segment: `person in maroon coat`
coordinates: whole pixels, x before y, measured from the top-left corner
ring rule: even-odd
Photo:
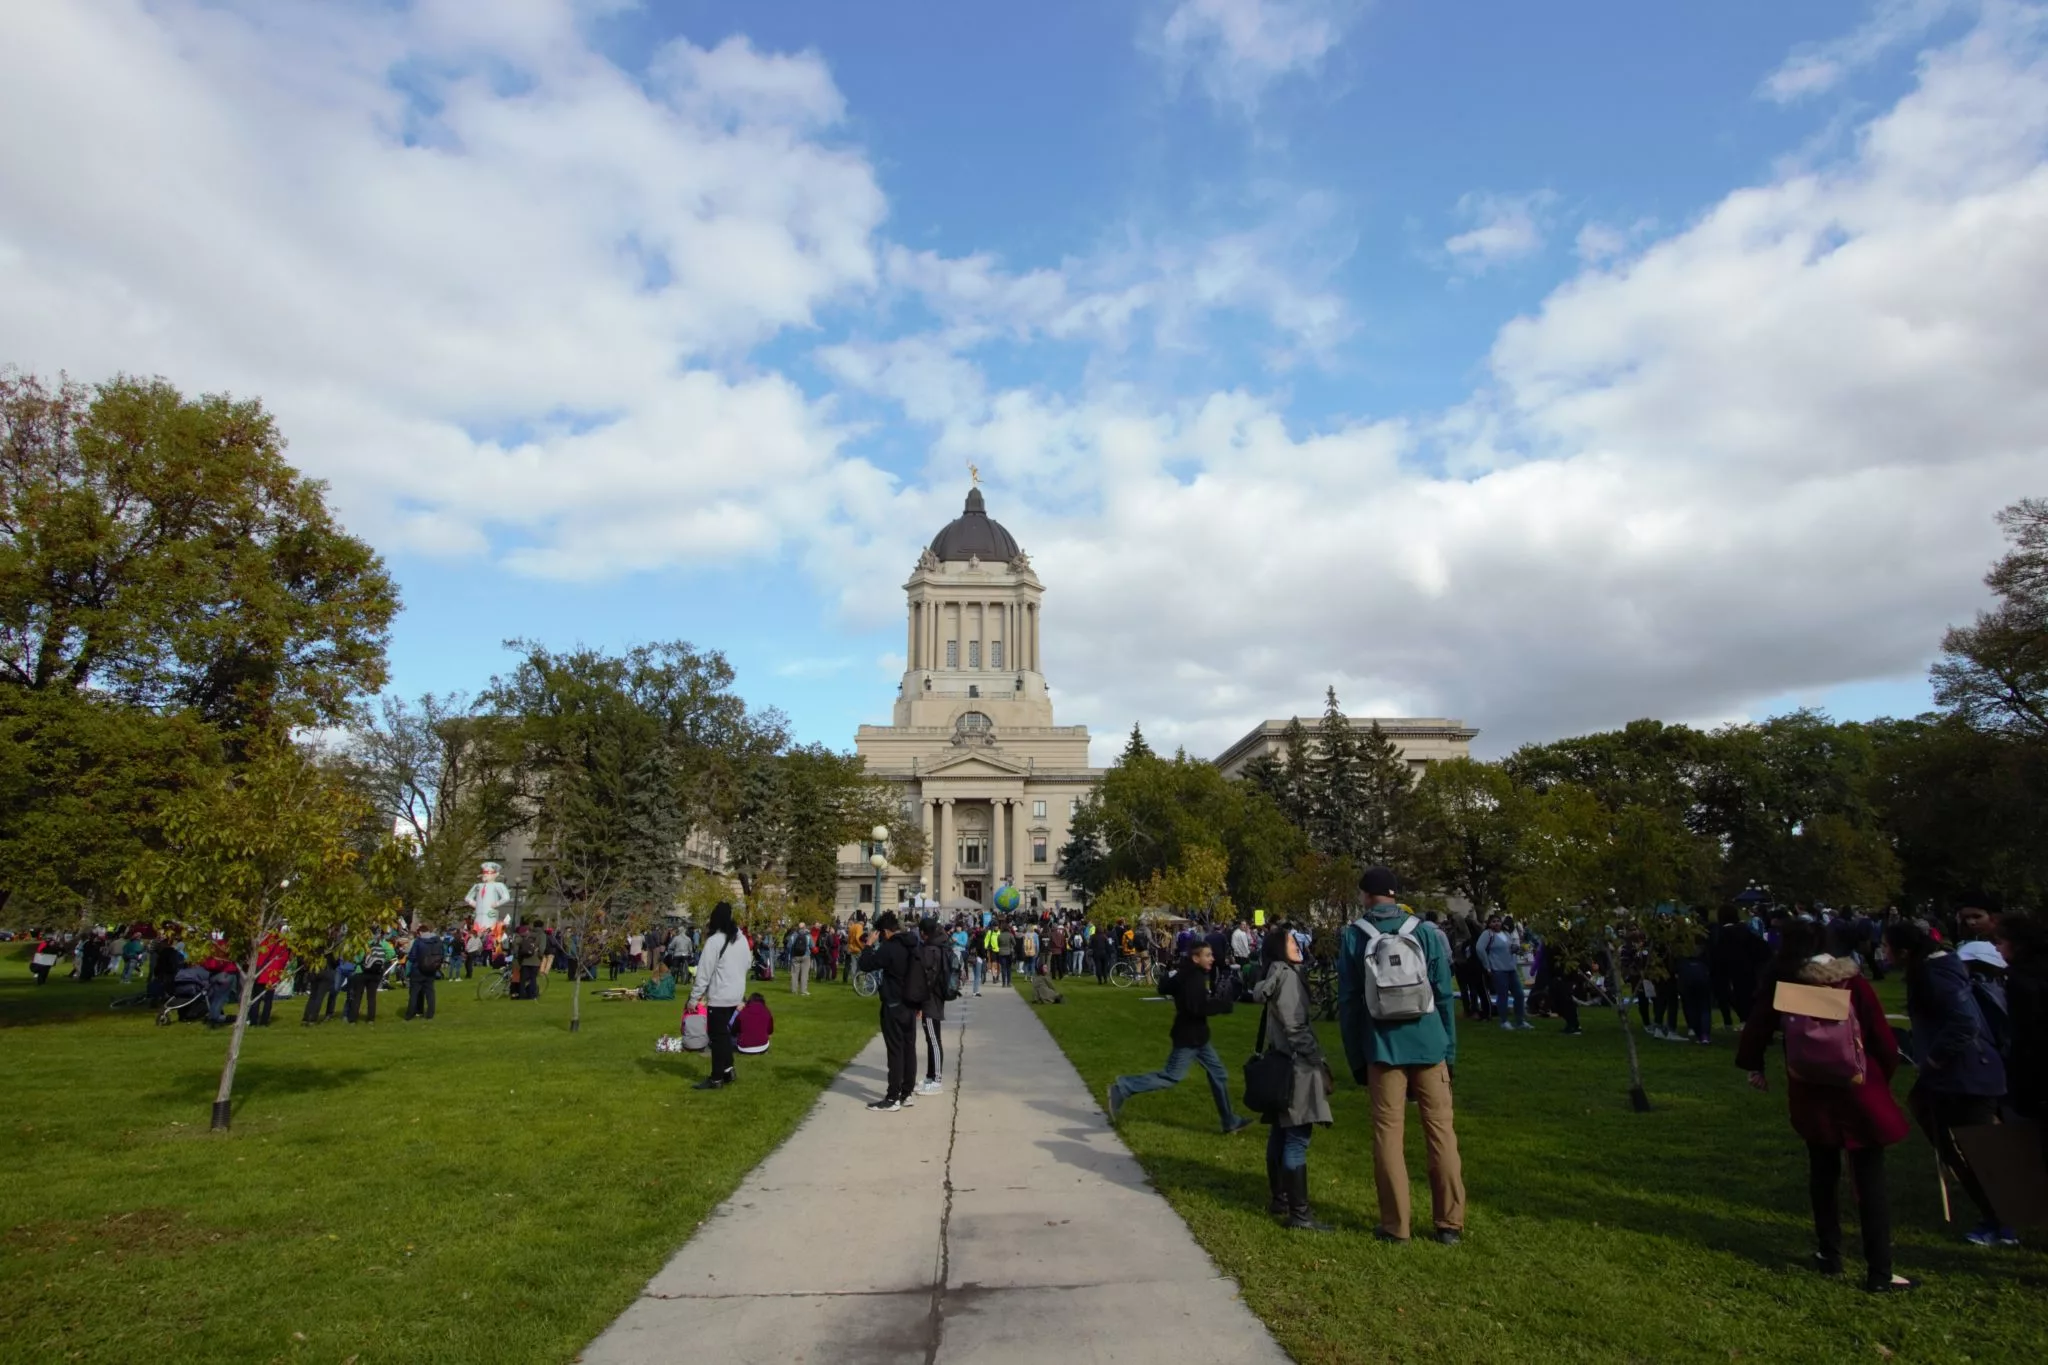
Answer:
[[[1773,978],[1846,991],[1861,1032],[1865,1059],[1862,1085],[1834,1086],[1787,1078],[1790,1119],[1794,1132],[1808,1145],[1810,1195],[1818,1245],[1813,1264],[1823,1275],[1842,1273],[1839,1186],[1845,1154],[1857,1200],[1866,1268],[1866,1288],[1874,1293],[1897,1293],[1915,1288],[1917,1283],[1893,1273],[1889,1201],[1883,1149],[1906,1138],[1911,1125],[1892,1094],[1891,1079],[1899,1063],[1899,1048],[1876,993],[1853,959],[1825,956],[1818,925],[1798,919],[1785,925]],[[1782,1021],[1768,991],[1755,1001],[1738,1043],[1735,1060],[1756,1090],[1768,1090],[1764,1056]]]

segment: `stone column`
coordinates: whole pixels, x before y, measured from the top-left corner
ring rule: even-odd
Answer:
[[[1007,822],[1006,846],[1008,853],[1007,873],[1013,885],[1021,882],[1019,870],[1020,858],[1018,853],[1019,841],[1026,822],[1024,818],[1025,806],[1021,799],[1012,799],[1006,803],[1005,817]]]
[[[942,902],[949,898],[951,866],[952,811],[954,797],[939,798],[937,816],[938,835],[934,843],[934,888],[932,894],[935,899]]]
[[[928,895],[936,882],[937,870],[936,866],[937,850],[936,832],[937,820],[937,802],[931,798],[923,798],[920,803],[922,826],[927,841],[927,855],[924,866],[924,877]]]
[[[1008,830],[1007,816],[1008,800],[994,797],[991,801],[992,829],[991,852],[991,881],[999,884],[1004,878],[1004,870],[1007,864]]]

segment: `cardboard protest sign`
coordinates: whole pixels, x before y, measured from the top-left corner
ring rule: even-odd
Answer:
[[[1851,1011],[1851,1000],[1848,992],[1830,987],[1806,985],[1782,981],[1777,983],[1773,1005],[1780,1012],[1836,1021],[1848,1018]]]

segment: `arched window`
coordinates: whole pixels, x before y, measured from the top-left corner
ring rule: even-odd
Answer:
[[[992,722],[988,716],[979,712],[970,711],[961,715],[956,723],[956,734],[962,737],[981,738],[991,734],[993,729]]]

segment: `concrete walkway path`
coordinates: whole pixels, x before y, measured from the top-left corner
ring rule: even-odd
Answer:
[[[1157,1362],[1265,1365],[1288,1359],[1141,1171],[1030,1006],[1009,990],[949,1005],[946,1089],[899,1113],[869,1113],[863,1106],[882,1092],[884,1051],[878,1036],[834,1082],[791,1138],[761,1163],[582,1357],[590,1365],[652,1365],[663,1362],[885,1365],[966,1362]],[[1259,1129],[1228,1140],[1251,1145],[1264,1137]]]

